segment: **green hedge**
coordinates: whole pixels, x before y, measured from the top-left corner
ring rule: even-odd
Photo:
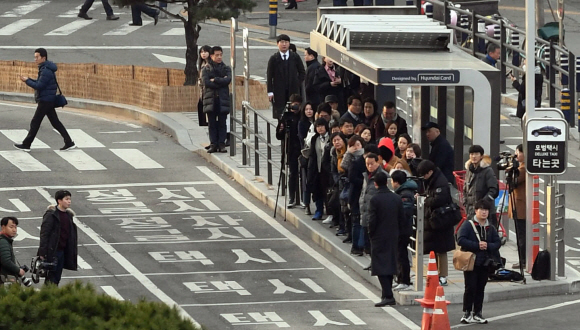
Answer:
[[[189,320],[182,319],[175,307],[170,307],[166,304],[141,300],[136,303],[118,300],[107,295],[97,293],[93,285],[77,281],[58,288],[52,285],[44,286],[39,290],[32,288],[25,288],[15,285],[8,287],[0,287],[0,329],[36,330],[43,329],[56,329],[60,330],[73,329],[83,330],[98,329],[127,329],[194,330],[201,330]]]

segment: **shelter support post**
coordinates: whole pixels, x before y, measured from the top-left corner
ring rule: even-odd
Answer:
[[[463,145],[464,137],[465,115],[464,113],[465,109],[465,86],[455,86],[455,94],[454,133],[454,148],[455,152],[454,169],[462,169],[464,164],[463,159]]]

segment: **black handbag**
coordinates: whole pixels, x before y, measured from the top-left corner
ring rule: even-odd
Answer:
[[[59,93],[59,94],[56,95],[55,98],[54,104],[55,108],[61,108],[67,105],[68,103],[68,102],[63,94],[58,84],[58,81],[56,81],[56,76],[55,79]]]

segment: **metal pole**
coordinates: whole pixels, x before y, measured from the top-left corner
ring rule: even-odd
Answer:
[[[249,49],[249,45],[248,41],[249,33],[248,28],[244,28],[242,34],[243,47],[244,59],[244,100],[248,102],[250,102],[249,97],[249,84],[250,72]]]
[[[535,11],[536,9],[535,17],[536,15],[535,20],[536,26],[540,27],[540,28],[544,26],[545,22],[544,15],[544,4],[545,0],[536,0],[535,3]]]
[[[420,195],[417,199],[416,231],[415,250],[415,257],[413,261],[415,266],[415,291],[423,291],[423,251],[424,221],[424,205],[425,197]]]
[[[556,266],[556,248],[555,241],[556,219],[555,210],[556,212],[555,203],[555,197],[554,176],[549,176],[549,184],[546,188],[546,218],[547,224],[546,249],[550,255],[550,280],[555,280]]]
[[[557,193],[556,197],[558,201],[557,222],[557,230],[556,228],[557,236],[556,244],[558,251],[557,259],[558,269],[558,276],[563,277],[565,276],[565,211],[565,184],[557,184]]]
[[[278,5],[278,1],[276,0],[270,0],[269,3],[269,19],[270,31],[269,38],[271,39],[275,39],[276,37],[277,16]]]
[[[525,38],[526,42],[525,53],[528,60],[526,68],[526,100],[525,98],[526,115],[527,119],[535,117],[535,37],[536,33],[535,8],[534,0],[526,0],[526,9],[525,13],[526,29],[526,34]],[[532,231],[533,226],[530,220],[534,221],[534,213],[537,212],[534,208],[534,203],[533,188],[531,183],[534,182],[532,175],[525,172],[527,185],[526,186],[526,205],[528,206],[526,210],[528,244],[527,247],[527,269],[530,273],[534,260],[532,244],[533,244]],[[527,150],[527,143],[524,143],[524,155],[532,151]]]
[[[232,17],[231,19],[230,40],[230,61],[232,76],[232,80],[231,87],[232,85],[231,97],[231,104],[229,117],[230,123],[230,132],[233,131],[235,132],[234,119],[236,115],[237,100],[236,85],[236,75],[235,71],[236,65],[236,40],[237,22],[236,18]],[[230,155],[235,155],[235,151],[231,150],[236,148],[235,139],[232,141],[231,134],[230,133]]]

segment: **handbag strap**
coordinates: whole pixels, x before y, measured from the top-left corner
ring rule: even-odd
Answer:
[[[476,235],[479,242],[481,242],[481,239],[479,233],[476,228],[474,223],[473,220],[469,220],[470,223]]]
[[[56,78],[56,74],[55,76],[55,80],[59,93],[59,95],[62,95],[62,92],[59,86],[58,82]]]

